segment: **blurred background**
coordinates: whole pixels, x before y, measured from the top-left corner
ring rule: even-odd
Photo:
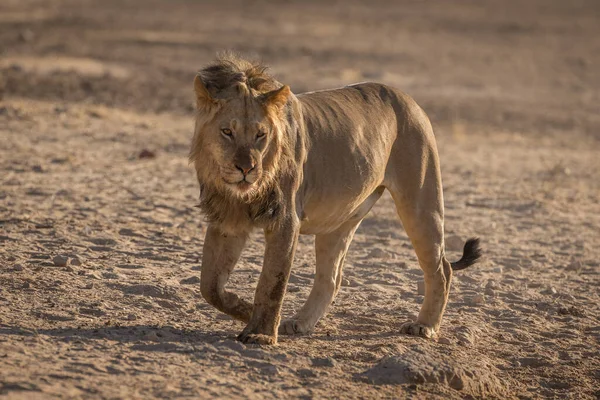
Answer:
[[[600,292],[600,0],[585,0],[207,1],[175,0],[0,0],[0,393],[19,398],[330,398],[338,394],[358,398],[599,398]],[[233,50],[268,63],[276,77],[297,93],[374,80],[398,87],[414,97],[434,122],[444,183],[446,246],[449,260],[458,260],[467,237],[482,237],[485,259],[474,268],[456,273],[439,343],[398,335],[402,322],[415,318],[423,298],[423,274],[389,195],[384,195],[358,229],[347,256],[342,289],[330,311],[311,336],[280,338],[281,346],[273,349],[248,349],[233,340],[244,326],[220,313],[202,298],[198,282],[206,223],[197,208],[198,182],[187,160],[194,122],[192,82],[196,72],[223,50]],[[289,318],[306,300],[314,277],[313,237],[301,235],[282,313]],[[229,283],[232,290],[250,301],[261,270],[265,242],[259,232],[252,236]],[[399,385],[378,385],[377,373],[401,376],[408,371],[423,371]],[[378,363],[391,355],[400,355],[397,367]],[[461,392],[438,380],[442,377],[464,386]],[[424,376],[435,385],[421,385]]]
[[[598,136],[600,91],[600,3],[595,0],[553,0],[355,1],[254,1],[128,0],[124,1],[4,0],[0,3],[0,61],[2,95],[48,100],[80,101],[153,112],[192,113],[191,82],[196,71],[222,50],[231,49],[267,62],[280,80],[299,92],[334,87],[361,81],[378,81],[398,87],[415,97],[436,124],[451,124],[456,135],[466,128],[472,133],[499,129],[525,133],[578,132]]]

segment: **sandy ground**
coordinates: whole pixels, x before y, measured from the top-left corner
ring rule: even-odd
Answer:
[[[378,2],[260,2],[124,1],[40,1],[4,0],[0,8],[0,396],[8,398],[468,398],[600,398],[600,114],[600,6],[593,1]],[[437,134],[444,179],[448,249],[451,260],[456,259],[465,238],[480,235],[487,255],[477,267],[457,273],[439,341],[430,341],[398,334],[400,324],[417,314],[422,298],[417,288],[423,276],[388,195],[381,199],[359,229],[348,254],[342,290],[330,311],[311,336],[282,337],[276,347],[245,346],[233,340],[243,326],[209,307],[199,293],[199,261],[206,225],[196,207],[198,188],[186,159],[193,124],[191,84],[195,71],[227,47],[263,58],[296,93],[372,79],[396,86],[414,96],[430,115]],[[312,285],[314,255],[311,237],[301,237],[284,307],[285,316],[301,306]],[[229,286],[250,300],[260,271],[264,242],[257,232],[244,254]]]

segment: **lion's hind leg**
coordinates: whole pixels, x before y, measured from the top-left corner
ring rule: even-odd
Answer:
[[[412,165],[417,170],[405,169],[402,174],[396,174],[393,183],[387,187],[393,197],[399,216],[416,253],[420,266],[424,273],[425,289],[424,301],[416,321],[407,322],[400,328],[403,333],[431,338],[437,334],[448,299],[452,276],[452,267],[445,257],[444,246],[444,215],[441,177],[437,157],[430,155],[427,163]],[[414,179],[420,175],[422,179]]]

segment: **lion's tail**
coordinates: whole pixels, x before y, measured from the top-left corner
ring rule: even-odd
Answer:
[[[474,264],[481,258],[482,254],[482,250],[480,246],[479,238],[471,238],[467,240],[464,246],[463,253],[462,257],[458,261],[451,263],[453,271],[462,270]]]

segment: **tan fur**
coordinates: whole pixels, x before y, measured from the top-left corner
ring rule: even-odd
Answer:
[[[269,344],[277,343],[277,333],[309,333],[329,306],[340,287],[343,262],[355,230],[386,188],[391,192],[399,215],[415,249],[425,277],[426,290],[424,302],[416,322],[407,322],[400,330],[405,333],[431,337],[438,331],[449,294],[453,268],[444,256],[442,183],[435,140],[428,117],[412,99],[398,90],[377,83],[362,83],[339,89],[295,95],[269,75],[264,66],[228,55],[200,72],[194,83],[198,109],[195,132],[189,159],[194,163],[201,189],[200,204],[210,223],[204,246],[201,280],[201,290],[204,297],[218,309],[248,324],[239,337],[241,341]],[[315,284],[304,307],[291,319],[280,322],[280,311],[299,233],[316,235],[316,267]],[[255,227],[265,230],[266,244],[265,258],[253,305],[224,289],[249,234]]]

